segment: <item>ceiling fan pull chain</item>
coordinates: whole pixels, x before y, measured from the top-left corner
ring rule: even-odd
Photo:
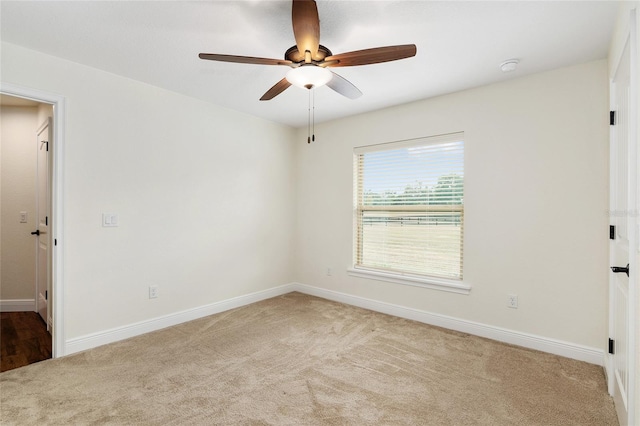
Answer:
[[[313,88],[312,101],[312,109],[313,107],[312,116],[312,141],[315,141],[315,88]]]
[[[309,94],[308,95],[308,137],[307,141],[309,145],[311,141],[311,92],[310,94],[311,90],[309,88],[308,90]]]

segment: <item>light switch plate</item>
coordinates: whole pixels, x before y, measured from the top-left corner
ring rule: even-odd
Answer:
[[[28,223],[28,212],[26,211],[21,211],[20,214],[20,223]]]

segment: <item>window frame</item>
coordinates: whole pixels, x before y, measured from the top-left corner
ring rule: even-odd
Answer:
[[[362,248],[362,241],[360,234],[358,215],[362,210],[359,192],[362,192],[358,185],[359,163],[359,156],[369,153],[393,150],[451,142],[465,142],[464,131],[447,134],[372,145],[361,146],[353,148],[353,251],[352,266],[347,269],[348,275],[356,277],[439,290],[463,294],[470,294],[471,286],[463,280],[464,276],[462,272],[464,268],[464,203],[458,207],[458,205],[447,205],[447,211],[459,210],[462,218],[461,242],[460,246],[461,252],[461,278],[457,279],[398,271],[394,271],[365,266],[357,264]],[[432,209],[435,211],[443,207],[435,204]],[[463,146],[463,171],[465,161],[464,148]],[[365,211],[380,209],[384,207],[375,207]],[[392,211],[400,208],[391,207]],[[409,203],[404,207],[411,207]],[[421,211],[430,211],[430,209]]]

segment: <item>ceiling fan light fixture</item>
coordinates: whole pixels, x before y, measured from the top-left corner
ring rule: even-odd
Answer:
[[[331,71],[325,68],[312,64],[304,64],[296,68],[293,68],[286,73],[286,80],[295,86],[308,89],[322,86],[328,83],[332,79],[333,75]]]

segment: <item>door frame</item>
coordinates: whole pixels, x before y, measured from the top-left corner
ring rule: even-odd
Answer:
[[[48,307],[52,310],[53,327],[52,334],[52,358],[60,357],[66,354],[64,312],[64,219],[63,175],[65,120],[65,96],[4,82],[0,82],[0,93],[8,95],[53,105],[53,129],[54,143],[52,163],[53,170],[51,174],[52,182],[50,182],[51,192],[51,210],[52,214],[51,227],[51,241],[53,242],[51,256],[51,282],[53,304]]]

